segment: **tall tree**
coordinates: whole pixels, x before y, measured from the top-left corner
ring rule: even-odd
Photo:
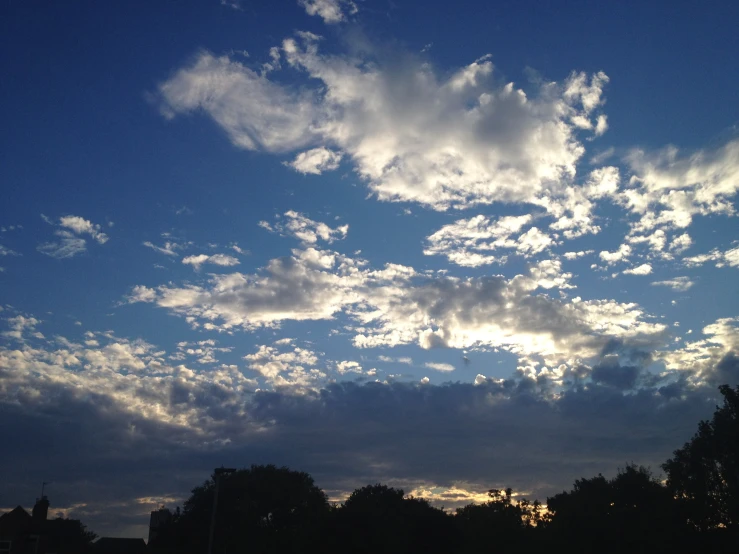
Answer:
[[[723,396],[723,406],[717,407],[712,420],[699,422],[698,431],[689,442],[673,453],[673,457],[661,466],[668,476],[667,485],[681,505],[685,519],[690,525],[699,530],[709,530],[719,528],[739,529],[739,385],[734,390],[727,384],[718,388]]]
[[[241,551],[298,553],[312,551],[320,539],[320,530],[329,512],[329,504],[323,491],[315,485],[311,475],[272,465],[252,465],[252,466],[221,477],[214,531],[213,552],[237,552]],[[206,552],[212,515],[216,484],[214,475],[202,485],[193,489],[192,494],[185,503],[181,513],[176,513],[171,524],[163,528],[156,545],[160,549],[201,554]]]

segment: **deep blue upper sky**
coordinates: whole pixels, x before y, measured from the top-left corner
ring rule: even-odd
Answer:
[[[230,456],[306,466],[339,496],[364,479],[394,479],[410,489],[459,486],[470,492],[496,485],[481,467],[494,467],[519,487],[544,494],[562,485],[535,463],[516,473],[505,457],[420,469],[393,449],[398,435],[366,432],[376,446],[352,459],[356,446],[310,406],[263,409],[266,390],[287,402],[321,402],[354,407],[357,429],[402,410],[408,432],[425,436],[425,449],[450,450],[438,407],[449,411],[464,444],[450,449],[477,451],[481,425],[490,440],[506,430],[494,408],[471,415],[465,407],[487,389],[514,413],[524,391],[569,420],[559,422],[556,441],[537,446],[540,420],[522,418],[522,448],[548,448],[554,458],[579,431],[573,423],[604,394],[625,414],[601,436],[625,436],[635,413],[646,414],[645,433],[685,439],[716,383],[737,380],[739,234],[735,214],[739,187],[738,6],[735,2],[434,2],[371,0],[48,2],[11,0],[0,4],[0,403],[30,436],[52,436],[62,420],[67,439],[55,441],[48,464],[32,461],[38,452],[24,446],[9,489],[0,493],[0,505],[28,502],[37,481],[57,481],[56,504],[108,531],[137,535],[146,498],[177,499],[217,461]],[[166,481],[141,470],[152,461],[113,446],[130,441],[162,445],[171,437],[193,462]],[[584,470],[601,471],[639,455],[654,461],[678,444],[656,443],[648,448],[626,442],[620,452],[601,452]],[[323,457],[300,456],[290,446],[304,427],[336,437],[322,446]],[[123,466],[132,489],[125,493],[106,485],[96,455]],[[104,521],[101,508],[127,494],[131,522]],[[92,475],[75,474],[74,451],[90,448]],[[391,407],[372,396],[381,384],[398,397]],[[685,419],[665,433],[667,404]],[[268,445],[255,446],[256,432],[271,433]]]

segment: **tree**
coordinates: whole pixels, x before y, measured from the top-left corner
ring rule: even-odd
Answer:
[[[449,516],[441,510],[433,507],[425,500],[411,497],[405,497],[403,490],[377,484],[363,487],[354,491],[336,512],[332,531],[337,540],[334,549],[360,554],[382,552],[388,554],[434,553],[439,552],[448,553],[453,551],[455,543],[454,528]]]
[[[88,551],[92,543],[97,537],[95,533],[87,529],[85,525],[80,521],[75,519],[57,518],[45,522],[44,531],[47,542],[46,546],[47,550],[54,552],[75,554]]]
[[[685,518],[689,525],[702,531],[720,528],[739,529],[739,385],[734,390],[727,384],[718,388],[724,397],[722,407],[717,407],[711,421],[701,421],[694,437],[681,448],[674,451],[673,456],[661,466],[667,474],[667,486],[680,504]]]
[[[213,552],[235,552],[249,550],[259,552],[311,552],[320,538],[320,531],[329,512],[329,504],[323,491],[315,485],[311,475],[272,465],[252,465],[252,466],[221,477],[218,500]],[[215,489],[215,475],[194,490],[185,503],[181,513],[175,513],[171,524],[163,528],[154,546],[162,550],[170,549],[187,552],[206,553]]]
[[[491,544],[495,544],[502,550],[535,550],[533,544],[535,527],[542,522],[543,509],[538,501],[531,502],[523,499],[514,504],[512,500],[512,489],[508,488],[503,491],[494,488],[487,493],[490,500],[482,504],[470,504],[456,510],[455,523],[462,536],[464,552],[477,552],[488,551]]]
[[[575,552],[669,552],[682,534],[675,515],[674,504],[668,490],[655,478],[648,469],[641,466],[628,465],[609,481],[601,475],[593,478],[576,480],[572,491],[560,493],[546,501],[551,514],[551,521],[548,530],[555,540]]]

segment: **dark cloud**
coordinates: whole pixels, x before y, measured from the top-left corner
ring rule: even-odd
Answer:
[[[390,482],[408,489],[421,484],[448,486],[460,482],[480,490],[508,485],[540,498],[569,486],[575,478],[610,472],[632,460],[656,467],[692,434],[698,421],[710,415],[717,398],[714,389],[648,389],[625,395],[613,386],[596,384],[573,387],[558,396],[549,395],[550,384],[525,378],[472,384],[419,385],[403,383],[334,383],[319,391],[299,394],[263,390],[243,400],[244,412],[218,411],[219,395],[203,396],[198,401],[214,404],[202,412],[204,432],[133,415],[102,396],[79,397],[60,389],[45,391],[55,397],[37,407],[3,404],[0,421],[0,440],[15,447],[0,465],[6,484],[2,493],[2,504],[32,503],[42,481],[51,481],[52,509],[79,504],[69,515],[82,518],[98,534],[143,534],[149,512],[159,498],[181,499],[216,466],[274,462],[310,472],[322,487],[337,494],[373,482]]]

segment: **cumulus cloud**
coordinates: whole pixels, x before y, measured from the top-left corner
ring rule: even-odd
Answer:
[[[93,223],[78,216],[64,216],[59,219],[59,224],[61,227],[69,229],[76,234],[79,235],[89,234],[92,238],[100,244],[104,244],[108,240],[108,236],[104,233],[101,232],[101,226]]]
[[[352,15],[357,13],[358,9],[355,3],[351,0],[298,0],[298,4],[303,7],[308,15],[321,17],[326,24],[335,24],[346,20],[348,15]]]
[[[680,276],[672,279],[658,281],[652,282],[652,286],[666,286],[671,288],[675,291],[680,292],[685,292],[691,288],[695,284],[689,277],[685,276]]]
[[[297,212],[291,210],[284,213],[284,220],[278,216],[277,221],[273,224],[263,221],[259,221],[259,226],[269,231],[278,233],[296,238],[307,245],[315,245],[320,239],[330,244],[336,240],[340,240],[346,238],[349,228],[348,224],[333,228],[322,222],[315,221]]]
[[[442,346],[455,348],[500,347],[521,355],[537,355],[547,359],[568,360],[595,355],[612,338],[650,342],[661,341],[665,325],[646,321],[639,305],[608,300],[583,300],[549,296],[541,291],[562,291],[571,288],[571,274],[562,273],[560,261],[545,260],[531,267],[528,273],[508,279],[500,276],[461,279],[438,275],[420,275],[411,268],[389,264],[380,270],[368,268],[366,262],[328,251],[307,248],[293,251],[293,256],[271,260],[262,273],[251,275],[237,273],[211,276],[206,284],[181,287],[162,285],[155,289],[155,304],[186,317],[192,325],[222,330],[241,327],[247,330],[277,326],[284,321],[326,320],[345,314],[353,323],[345,328],[354,332],[353,344],[360,348],[414,344],[427,348]],[[150,301],[149,289],[139,290],[129,298]]]
[[[234,60],[201,51],[192,62],[159,87],[163,111],[168,117],[200,109],[212,117],[239,147],[277,152],[309,148],[302,160],[313,159],[320,148],[344,151],[377,199],[417,202],[439,210],[497,202],[527,202],[546,206],[574,176],[576,164],[585,150],[578,139],[579,133],[597,133],[597,116],[603,101],[603,88],[609,79],[603,74],[572,73],[563,83],[547,82],[529,94],[511,83],[499,85],[494,82],[492,61],[484,57],[441,79],[429,64],[408,54],[395,55],[387,62],[367,64],[362,58],[319,53],[317,36],[304,32],[282,42],[281,53],[288,65],[321,84],[312,89],[293,90],[271,81]]]
[[[652,273],[652,267],[649,263],[645,263],[638,266],[624,270],[623,272],[624,274],[639,275],[647,275]]]
[[[566,252],[562,255],[568,260],[573,260],[593,254],[595,250],[588,250],[584,251],[576,251]]]
[[[293,161],[285,164],[303,174],[312,174],[319,175],[326,171],[332,171],[338,168],[342,155],[341,153],[334,152],[324,147],[320,147],[299,153]]]
[[[726,266],[733,267],[739,267],[739,246],[725,251],[721,251],[718,249],[712,249],[709,253],[683,258],[683,262],[686,266],[691,267],[700,266],[708,262],[714,262],[717,268],[721,268]]]
[[[508,255],[496,256],[491,253],[497,250],[510,250],[524,257],[529,257],[541,253],[555,243],[551,237],[534,226],[522,233],[523,228],[533,221],[533,217],[527,214],[522,216],[508,216],[493,218],[479,215],[467,220],[459,220],[451,224],[446,225],[427,238],[424,255],[444,255],[451,262],[461,266],[474,267],[496,263],[505,263]]]
[[[739,351],[739,318],[719,318],[713,323],[704,327],[702,331],[706,338],[686,343],[684,347],[676,350],[660,352],[658,356],[664,363],[667,369],[685,372],[695,384],[706,382],[712,385],[717,385],[725,383],[736,383],[739,378],[739,359],[737,355]]]
[[[229,267],[239,265],[239,260],[235,257],[224,254],[215,254],[211,255],[202,254],[189,256],[182,259],[182,264],[191,265],[197,270],[204,264],[219,265],[217,266]]]
[[[14,339],[18,341],[23,341],[27,338],[24,336],[27,332],[32,334],[38,338],[44,338],[40,333],[35,332],[35,327],[42,322],[34,317],[29,317],[22,315],[18,315],[7,319],[7,323],[10,329],[2,333],[2,336]]]
[[[599,254],[600,259],[607,263],[605,264],[611,265],[618,262],[622,262],[626,260],[631,255],[632,251],[631,247],[627,244],[623,244],[615,251],[601,251]]]
[[[739,140],[733,140],[718,148],[711,150],[701,150],[688,154],[683,154],[675,147],[669,147],[657,152],[631,151],[626,160],[632,172],[630,187],[621,192],[620,202],[640,218],[633,224],[633,232],[643,232],[659,227],[670,229],[684,229],[690,225],[695,215],[723,214],[734,215],[735,209],[731,199],[739,189]]]
[[[281,388],[287,387],[299,392],[306,387],[314,386],[317,381],[325,379],[326,374],[316,367],[318,360],[316,353],[310,350],[288,344],[280,344],[276,343],[272,346],[261,345],[255,353],[244,356],[249,368],[265,378],[266,382],[274,387]]]
[[[81,235],[88,235],[99,244],[105,244],[110,238],[101,231],[101,226],[81,217],[69,215],[60,217],[57,223],[45,216],[42,217],[49,223],[58,227],[54,233],[58,238],[55,242],[47,242],[38,246],[38,251],[49,256],[60,259],[72,257],[87,251],[87,242]]]

